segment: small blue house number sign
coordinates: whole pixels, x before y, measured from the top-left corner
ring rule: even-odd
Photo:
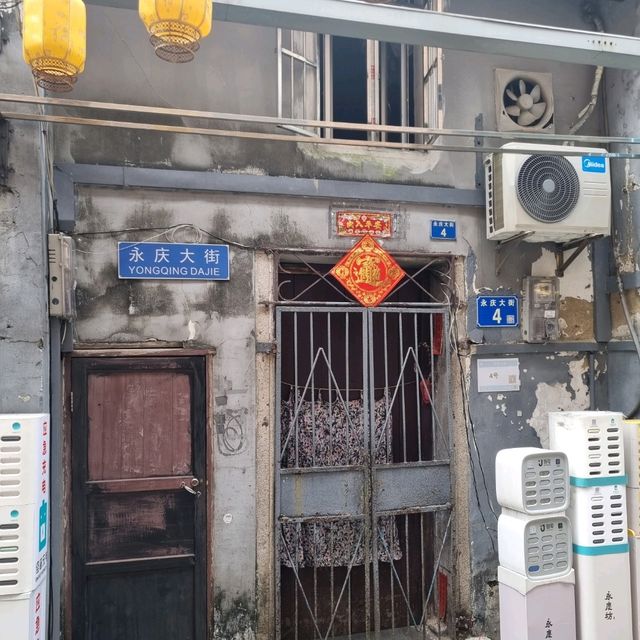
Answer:
[[[455,241],[457,237],[457,226],[455,221],[449,220],[431,220],[431,240],[446,240]]]
[[[518,327],[520,323],[519,310],[519,300],[517,296],[488,296],[477,296],[477,326],[480,328],[498,328],[502,327],[513,328]]]

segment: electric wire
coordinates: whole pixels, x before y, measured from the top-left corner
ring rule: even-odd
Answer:
[[[480,497],[478,475],[473,453],[475,451],[480,474],[488,506],[497,522],[498,516],[493,505],[487,483],[486,476],[476,436],[475,425],[470,413],[469,398],[463,361],[459,346],[460,335],[457,317],[459,309],[456,304],[452,309],[452,320],[450,324],[450,345],[457,358],[459,370],[462,395],[462,407],[467,443],[467,448],[472,474],[472,482],[476,501],[482,522],[489,538],[493,552],[496,553],[495,530],[490,527],[487,521]],[[452,299],[458,300],[457,294],[450,290]]]
[[[589,103],[578,113],[577,121],[569,128],[569,134],[576,134],[584,125],[591,116],[597,105],[600,89],[604,76],[604,66],[596,66],[594,77]],[[605,26],[597,7],[591,2],[586,2],[583,8],[584,16],[587,21],[591,21],[597,32],[605,32]],[[570,143],[564,142],[565,145]]]
[[[69,235],[76,238],[91,237],[95,237],[154,231],[159,232],[142,240],[129,242],[132,246],[139,243],[148,242],[157,238],[166,237],[168,242],[177,242],[176,233],[191,230],[196,234],[196,242],[201,242],[204,236],[243,250],[270,250],[267,248],[263,248],[253,245],[249,245],[222,237],[196,225],[188,223],[179,223],[179,224],[163,227],[132,227],[114,230],[97,231],[75,232]],[[105,255],[113,252],[113,249],[102,251],[89,251],[76,248],[77,252],[85,254],[94,254]]]

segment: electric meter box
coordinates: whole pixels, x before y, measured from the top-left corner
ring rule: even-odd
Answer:
[[[547,638],[555,640],[576,640],[575,591],[575,575],[573,569],[565,577],[534,581],[500,566],[498,572],[500,607],[500,636],[502,640],[537,640]]]
[[[633,421],[625,421],[623,426],[625,459],[625,466],[627,478],[627,486],[630,487],[640,488],[640,421],[635,420]]]
[[[498,536],[499,562],[502,567],[535,581],[556,577],[566,576],[572,570],[572,540],[570,520],[565,515],[531,516],[506,510],[498,518]]]
[[[62,234],[48,234],[49,289],[49,312],[51,316],[72,319],[76,317],[75,289],[76,289],[74,260],[74,243],[72,237]]]
[[[580,412],[558,412],[549,414],[549,435],[551,448],[566,452],[569,462],[569,471],[572,485],[582,487],[600,485],[612,482],[626,484],[623,442],[623,418],[622,413],[590,411]]]
[[[499,451],[496,457],[496,489],[498,502],[502,507],[532,515],[548,514],[563,512],[567,509],[569,501],[569,469],[567,457],[563,452],[534,448],[513,448]]]
[[[627,520],[626,489],[625,485],[607,485],[585,488],[571,487],[571,502],[567,514],[571,520],[574,550],[579,553],[582,549],[586,553],[607,553],[623,551],[627,551]]]
[[[40,505],[33,505],[9,507],[5,506],[0,507],[0,598],[7,595],[16,595],[34,590],[47,574],[48,558],[48,503],[43,500]]]
[[[49,468],[49,416],[45,414],[0,414],[0,506],[15,506],[41,503],[43,499],[48,502]]]
[[[29,593],[0,598],[0,627],[3,639],[12,640],[47,640],[47,581],[43,580],[35,590]]]
[[[543,343],[557,340],[559,336],[559,307],[558,303],[559,279],[555,277],[525,277],[523,283],[523,336],[525,341],[531,343]]]
[[[633,640],[632,625],[632,607],[629,552],[603,555],[586,555],[579,553],[574,554],[574,566],[576,574],[576,605],[578,636],[581,640]]]

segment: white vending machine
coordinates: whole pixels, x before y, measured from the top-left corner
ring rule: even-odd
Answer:
[[[50,423],[48,414],[0,414],[0,631],[12,640],[44,640],[46,636],[49,516],[49,449]]]
[[[623,416],[618,412],[574,412],[551,413],[549,417],[549,431],[551,446],[566,453],[568,457],[571,487],[571,502],[568,514],[572,524],[578,630],[580,640],[632,640],[631,591],[629,547],[627,533],[627,510],[625,461],[623,435]]]
[[[562,452],[531,448],[501,450],[496,457],[496,488],[498,501],[503,509],[498,521],[500,624],[501,640],[537,640],[542,637],[557,640],[576,640],[575,597],[575,576],[572,566],[572,538],[570,521],[565,515],[569,499],[569,468],[566,455]]]

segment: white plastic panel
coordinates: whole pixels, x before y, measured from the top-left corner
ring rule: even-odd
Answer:
[[[628,529],[632,531],[635,536],[640,536],[640,489],[632,487],[627,487],[626,491],[627,503],[627,522]]]
[[[569,462],[570,477],[596,483],[604,478],[624,476],[625,470],[622,421],[623,417],[621,413],[589,411],[585,412],[549,413],[549,432],[551,448],[566,452]]]
[[[572,567],[572,542],[570,521],[567,517],[554,515],[537,517],[511,512],[503,512],[498,521],[498,540],[500,565],[533,580],[564,576],[570,572]]]
[[[569,483],[568,460],[563,452],[532,448],[515,448],[499,451],[496,457],[496,487],[498,503],[503,507],[529,514],[547,514],[563,512],[568,507],[569,495]]]
[[[632,627],[630,575],[629,553],[594,556],[575,554],[574,563],[576,574],[576,603],[578,634],[579,640],[633,640]]]
[[[20,594],[33,590],[46,575],[48,556],[48,504],[43,501],[39,507],[34,505],[11,507],[0,507],[0,596]]]
[[[45,414],[0,414],[0,506],[10,506],[35,504],[48,495],[49,463],[49,417]]]
[[[630,553],[631,583],[632,618],[633,626],[633,640],[640,640],[640,538],[634,537],[629,537]]]
[[[602,548],[613,545],[623,545],[627,543],[627,524],[626,489],[624,485],[608,485],[608,486],[584,488],[571,487],[571,503],[568,513],[571,520],[574,544],[583,547]]]
[[[34,591],[16,596],[9,596],[0,598],[0,627],[2,639],[13,640],[47,640],[47,581],[43,580]]]
[[[629,487],[640,488],[640,421],[626,421],[623,425],[625,457],[625,464],[627,479],[627,483]]]
[[[500,609],[500,640],[541,640],[549,637],[555,640],[576,640],[575,591],[574,584],[566,582],[556,582],[546,583],[534,588],[525,595],[500,580],[499,585]]]

